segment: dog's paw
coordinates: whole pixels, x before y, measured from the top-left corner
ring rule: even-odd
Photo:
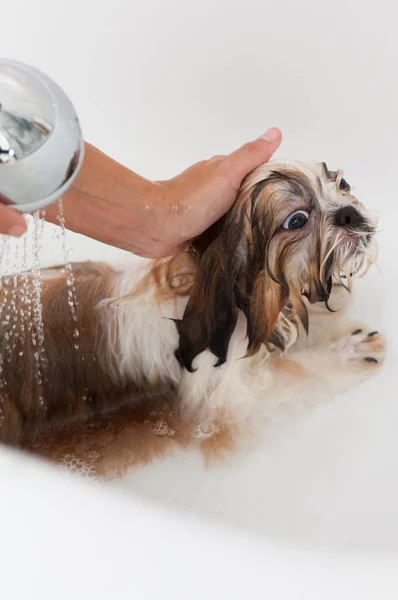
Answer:
[[[384,336],[377,331],[367,331],[364,329],[356,329],[349,334],[341,338],[331,346],[331,350],[338,353],[341,359],[354,367],[369,370],[379,367],[383,362],[385,357],[386,347]]]

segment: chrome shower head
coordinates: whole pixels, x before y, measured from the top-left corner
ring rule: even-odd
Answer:
[[[11,206],[21,212],[32,212],[48,206],[58,199],[69,189],[77,175],[82,163],[84,154],[84,142],[79,123],[74,107],[62,89],[48,77],[36,69],[16,61],[0,58],[0,202]]]

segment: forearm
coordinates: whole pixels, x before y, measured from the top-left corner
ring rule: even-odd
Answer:
[[[156,191],[156,185],[131,171],[107,156],[86,142],[84,163],[81,170],[72,188],[63,196],[66,227],[71,230],[109,244],[140,254],[145,254],[145,246],[147,246]],[[57,224],[58,207],[55,203],[46,210],[47,221]]]

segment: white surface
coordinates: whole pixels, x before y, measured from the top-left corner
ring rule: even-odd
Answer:
[[[389,336],[389,357],[383,375],[349,397],[341,398],[264,445],[263,451],[221,471],[205,473],[194,456],[179,456],[133,474],[115,490],[88,487],[50,472],[42,465],[0,452],[2,488],[0,507],[3,518],[0,540],[1,588],[5,598],[149,598],[258,597],[285,598],[397,598],[398,586],[398,403],[396,399],[396,341],[398,330],[395,301],[398,284],[395,258],[398,247],[396,185],[398,117],[396,10],[391,0],[381,0],[375,5],[353,0],[284,2],[217,0],[78,1],[22,0],[1,7],[0,54],[29,62],[52,75],[74,100],[87,139],[143,175],[156,178],[169,177],[194,161],[230,149],[276,124],[286,135],[279,156],[326,160],[331,168],[344,167],[348,181],[356,186],[357,197],[382,212],[380,275],[375,271],[360,285],[356,300],[357,311],[373,327],[383,327]],[[73,236],[77,256],[110,257],[118,253]]]
[[[81,600],[115,599],[119,600],[173,598],[189,599],[222,598],[241,600],[245,598],[299,599],[318,598],[333,600],[337,598],[396,598],[396,560],[388,556],[355,556],[297,551],[285,546],[228,531],[157,509],[147,502],[126,499],[101,488],[72,480],[63,473],[45,469],[36,463],[4,452],[0,455],[1,473],[12,473],[1,501],[3,521],[0,551],[2,596],[8,600],[34,599]]]

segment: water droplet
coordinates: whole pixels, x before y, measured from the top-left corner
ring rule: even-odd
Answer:
[[[12,364],[12,354],[24,360],[31,360],[39,404],[45,408],[45,399],[43,387],[48,361],[45,350],[45,333],[43,319],[42,292],[43,284],[41,265],[42,242],[44,238],[44,211],[27,217],[28,231],[19,241],[0,235],[0,322],[3,328],[3,343],[0,349],[0,390],[4,390],[0,397],[0,415],[1,413],[1,403],[7,388],[5,366]],[[70,311],[74,344],[73,347],[75,351],[79,350],[80,333],[77,324],[77,306],[75,278],[69,258],[69,249],[67,245],[62,200],[59,207],[61,228],[56,228],[56,239],[61,241],[65,258],[65,265],[61,271],[66,277],[66,286],[67,300]],[[27,344],[31,345],[33,351],[28,355],[26,351]]]
[[[67,243],[65,221],[62,197],[58,204],[59,208],[58,221],[59,222],[62,236],[62,242],[65,266],[65,272],[67,275],[66,280],[68,303],[72,319],[74,323],[77,323],[77,308],[78,304],[76,294],[75,278],[70,260],[70,250]],[[75,327],[73,334],[74,339],[78,339],[80,334],[78,327]],[[73,344],[76,351],[80,348],[78,344]]]
[[[39,394],[38,398],[41,406],[44,402],[42,394],[43,376],[43,370],[47,362],[44,345],[44,328],[42,308],[42,283],[41,262],[40,257],[42,248],[41,244],[43,235],[43,230],[44,224],[39,211],[33,213],[32,255],[31,278],[26,271],[26,276],[23,280],[23,285],[26,296],[28,300],[24,308],[24,313],[26,310],[26,321],[29,330],[32,346],[37,349],[33,354],[35,369],[35,377]],[[24,251],[24,263],[27,259],[26,255],[27,249],[25,246]]]

